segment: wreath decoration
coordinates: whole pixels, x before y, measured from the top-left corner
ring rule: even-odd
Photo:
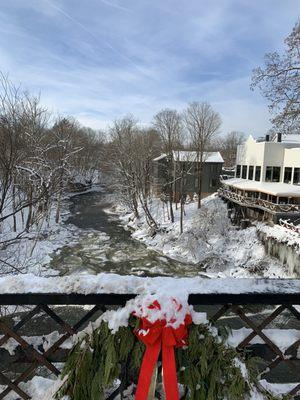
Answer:
[[[276,399],[271,395],[257,387],[253,372],[254,368],[249,364],[246,369],[240,367],[244,361],[234,348],[228,346],[224,337],[220,336],[216,328],[210,326],[201,313],[197,313],[187,304],[172,298],[166,298],[160,302],[152,296],[139,297],[128,302],[126,308],[116,311],[108,311],[101,316],[95,327],[78,341],[71,351],[62,373],[62,383],[54,398],[58,399],[83,400],[100,400],[111,399],[116,393],[122,393],[121,399],[147,400],[156,393],[163,392],[166,400],[243,400],[250,399],[252,390],[260,391],[265,399]]]

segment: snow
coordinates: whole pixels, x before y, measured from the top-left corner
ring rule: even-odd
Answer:
[[[200,277],[186,278],[156,277],[141,277],[130,275],[121,276],[121,275],[109,273],[101,273],[96,275],[82,274],[74,275],[59,277],[41,277],[31,274],[22,274],[11,276],[6,276],[0,277],[0,294],[7,294],[38,293],[69,294],[73,293],[84,294],[99,294],[103,293],[120,294],[153,294],[160,295],[164,293],[184,301],[190,293],[210,294],[217,293],[222,294],[263,293],[300,293],[300,279],[242,279],[229,278],[219,279],[208,279]]]
[[[27,382],[19,385],[25,391],[30,395],[32,400],[53,400],[55,392],[58,390],[62,383],[59,379],[57,380],[36,376],[33,379]],[[260,380],[259,383],[261,386],[275,395],[279,396],[289,392],[296,386],[296,383],[276,384],[267,382],[266,380]],[[251,394],[249,400],[265,400],[263,396],[254,389]],[[11,393],[5,398],[8,400],[15,400],[15,395]],[[6,388],[0,385],[0,392]]]
[[[273,238],[277,240],[278,242],[287,244],[287,246],[292,246],[295,250],[296,252],[300,254],[300,237],[298,233],[279,225],[269,226],[265,224],[261,223],[257,223],[257,227],[258,231],[264,233],[269,238]]]
[[[58,331],[54,331],[49,334],[41,336],[26,336],[22,335],[22,337],[28,344],[33,346],[37,351],[41,346],[45,352],[62,336]],[[4,344],[0,346],[0,348],[7,350],[10,355],[14,355],[16,348],[21,345],[13,338],[9,338]],[[68,338],[65,342],[59,347],[65,349],[71,349],[74,343],[73,337]],[[4,338],[0,334],[0,339]]]
[[[56,274],[58,272],[48,267],[53,253],[67,244],[71,246],[75,245],[79,239],[81,231],[73,225],[63,223],[70,216],[68,198],[65,198],[62,205],[61,220],[58,224],[55,221],[55,206],[52,210],[48,219],[44,218],[39,221],[36,225],[32,226],[29,232],[21,234],[21,239],[13,242],[7,246],[3,246],[0,250],[0,265],[2,274],[9,272],[11,270],[10,265],[15,266],[21,271],[30,272],[38,275],[51,274]],[[13,232],[10,219],[6,220],[2,227],[0,234],[0,243],[14,238],[23,231],[18,215],[17,224],[17,232]]]
[[[59,379],[51,379],[39,376],[35,376],[33,379],[25,383],[22,383],[19,385],[22,390],[29,394],[32,400],[53,400],[56,392],[58,390],[62,383]],[[16,400],[16,395],[13,391],[5,397],[5,400]],[[7,386],[0,386],[0,394]]]
[[[196,201],[185,205],[184,226],[184,232],[180,235],[180,208],[176,210],[174,205],[175,222],[172,224],[168,218],[167,209],[159,199],[154,199],[151,204],[151,211],[154,217],[158,222],[160,229],[154,237],[143,217],[135,220],[132,214],[123,213],[120,217],[124,224],[133,230],[132,236],[146,244],[149,248],[171,258],[187,264],[198,266],[199,274],[205,275],[211,278],[216,277],[233,277],[237,278],[248,277],[265,277],[280,278],[295,277],[280,261],[267,255],[264,246],[258,237],[255,225],[242,230],[232,224],[228,218],[226,204],[215,194],[202,200],[202,207],[198,211]]]
[[[153,161],[160,161],[160,160],[165,158],[166,156],[167,158],[167,154],[164,153],[159,156],[153,159]]]
[[[173,157],[175,161],[186,162],[196,162],[197,160],[197,152],[195,151],[173,151]],[[224,163],[224,161],[220,153],[221,152],[204,152],[203,155],[203,162],[208,163]],[[152,160],[154,161],[158,161],[168,156],[164,153]]]
[[[298,340],[300,340],[300,330],[294,329],[264,329],[262,332],[275,344],[279,347],[282,352],[286,351],[290,347],[292,343],[294,343]],[[227,340],[229,345],[233,347],[237,347],[245,338],[253,332],[251,329],[245,328],[240,328],[242,329],[232,330]],[[250,344],[265,344],[265,343],[260,336],[256,336],[251,340]]]
[[[196,162],[198,153],[195,151],[173,151],[173,156],[176,161],[179,161]],[[203,161],[206,163],[224,163],[224,161],[220,153],[221,152],[204,152],[203,155]]]
[[[290,143],[299,144],[300,146],[300,134],[285,134],[283,135],[282,136],[282,143]]]
[[[236,188],[241,190],[254,191],[258,191],[262,192],[276,196],[287,197],[291,196],[296,197],[300,197],[300,186],[285,183],[267,182],[261,182],[239,178],[231,178],[222,182],[226,186],[232,186]]]

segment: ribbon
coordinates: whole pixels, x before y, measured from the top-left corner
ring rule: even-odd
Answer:
[[[136,336],[146,345],[146,349],[141,366],[135,398],[135,400],[147,400],[153,374],[160,352],[162,352],[163,384],[165,392],[166,400],[179,400],[179,396],[174,348],[182,347],[187,345],[188,331],[186,327],[192,323],[191,314],[186,314],[184,322],[175,328],[171,326],[177,319],[170,319],[169,324],[166,319],[158,320],[151,322],[145,317],[140,318],[140,326],[135,332]],[[161,310],[160,305],[156,300],[147,308]],[[176,307],[178,312],[183,307],[174,300]]]

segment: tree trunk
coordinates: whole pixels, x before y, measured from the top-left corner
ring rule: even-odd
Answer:
[[[13,196],[12,202],[13,212],[14,210],[13,219],[13,232],[16,232],[17,231],[16,214],[15,215],[16,207],[16,198],[15,185],[13,182],[12,193],[12,198]]]
[[[198,173],[198,186],[199,184],[198,191],[198,203],[197,208],[199,209],[201,208],[201,204],[202,188],[202,163],[203,165],[202,160],[203,156],[201,153],[199,166]]]
[[[183,186],[183,176],[181,177],[180,188],[180,234],[184,233],[183,232],[183,225],[184,207],[184,203]]]
[[[32,219],[32,189],[30,189],[29,199],[30,203],[29,206],[27,219],[26,224],[26,228],[25,228],[27,232],[28,232],[31,225]]]
[[[135,195],[132,195],[132,202],[135,218],[137,218],[138,220],[139,216],[138,209],[138,205],[137,200]]]
[[[173,205],[172,207],[173,201],[173,190],[171,181],[172,179],[172,175],[169,168],[168,180],[169,178],[169,200],[170,214],[171,222],[174,223],[174,218]]]
[[[61,194],[62,196],[61,189],[58,194],[58,197],[56,211],[55,222],[58,223],[60,218],[60,214],[61,202]]]

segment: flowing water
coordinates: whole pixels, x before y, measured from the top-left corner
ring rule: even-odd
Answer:
[[[56,254],[55,254],[51,263],[51,267],[59,270],[61,275],[82,272],[96,274],[102,272],[109,272],[121,274],[131,274],[143,276],[195,276],[201,274],[201,267],[196,265],[185,264],[160,255],[156,252],[147,248],[144,244],[132,238],[130,231],[125,230],[120,223],[117,215],[105,212],[111,206],[103,193],[94,191],[72,197],[70,207],[71,215],[66,223],[72,224],[80,228],[82,233],[79,243],[74,246],[65,246]]]

